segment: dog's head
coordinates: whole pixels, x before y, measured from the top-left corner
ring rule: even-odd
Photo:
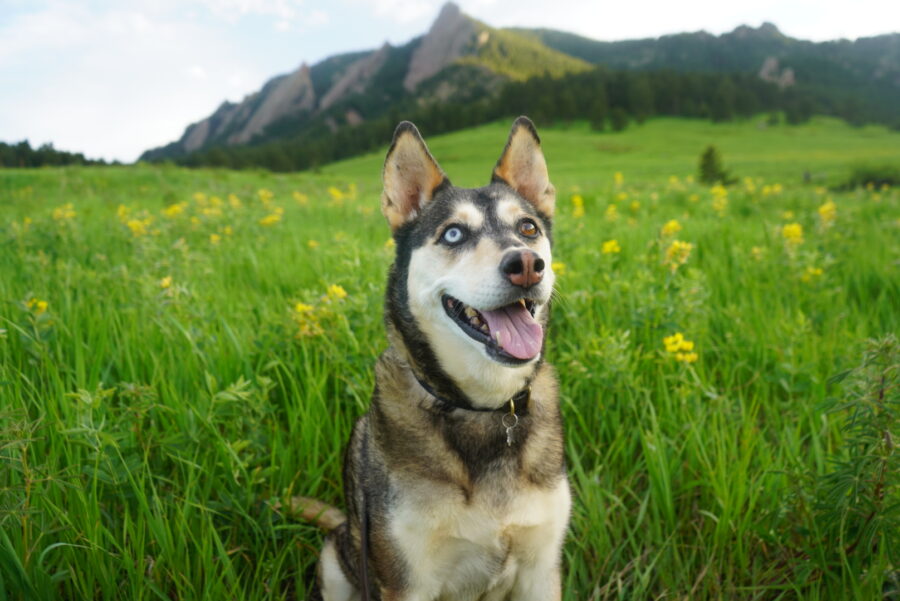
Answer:
[[[435,161],[414,125],[405,121],[398,126],[384,165],[382,210],[392,229],[397,247],[397,257],[391,273],[387,302],[388,327],[399,333],[411,359],[425,376],[450,394],[464,394],[472,405],[483,408],[501,405],[526,384],[541,359],[554,277],[551,267],[551,221],[556,201],[538,136],[531,121],[522,116],[515,121],[507,143],[493,171],[490,185],[470,190],[453,186]]]

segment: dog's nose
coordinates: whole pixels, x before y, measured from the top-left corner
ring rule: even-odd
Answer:
[[[537,254],[529,250],[515,250],[507,253],[503,258],[500,265],[500,270],[509,280],[513,284],[525,288],[530,287],[538,283],[542,280],[545,263]]]

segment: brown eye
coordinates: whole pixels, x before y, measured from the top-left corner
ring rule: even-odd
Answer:
[[[538,236],[538,229],[535,223],[529,219],[525,219],[520,222],[518,228],[519,233],[524,236],[531,238]]]

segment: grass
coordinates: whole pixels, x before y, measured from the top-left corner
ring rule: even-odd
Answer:
[[[340,503],[340,455],[353,420],[365,411],[373,385],[372,362],[385,345],[381,317],[383,282],[393,253],[378,205],[381,153],[294,175],[153,167],[0,170],[0,599],[302,599],[322,534],[280,510],[278,502],[298,493]],[[882,551],[869,551],[867,569],[818,569],[805,548],[834,543],[811,538],[798,474],[823,474],[844,454],[843,414],[826,412],[825,403],[845,394],[829,377],[859,363],[863,340],[900,330],[900,194],[892,188],[830,192],[825,185],[842,181],[857,161],[896,161],[900,135],[881,129],[854,129],[824,118],[804,126],[761,129],[753,122],[725,125],[659,119],[620,134],[596,134],[581,125],[542,131],[552,176],[559,192],[555,258],[561,276],[547,356],[560,372],[575,511],[565,551],[565,599],[811,599],[879,598],[896,565]],[[496,124],[429,140],[433,153],[457,185],[485,184],[509,125]],[[699,153],[713,142],[740,183],[723,193],[691,182]],[[697,361],[680,361],[663,342],[677,332],[693,343]],[[692,244],[683,264],[666,265],[666,254],[675,239]],[[802,241],[785,238],[785,224],[802,227]],[[617,240],[620,252],[603,254],[602,242]]]

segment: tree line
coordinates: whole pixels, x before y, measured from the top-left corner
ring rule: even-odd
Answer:
[[[105,161],[86,158],[82,153],[75,153],[57,150],[49,142],[33,149],[29,142],[25,140],[14,144],[0,143],[0,167],[31,167],[77,165],[106,165]]]

